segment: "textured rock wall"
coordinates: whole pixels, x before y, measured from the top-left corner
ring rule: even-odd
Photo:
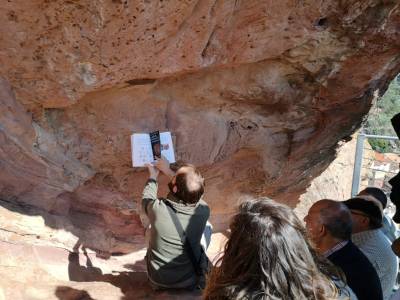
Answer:
[[[240,197],[248,195],[266,195],[294,206],[312,179],[323,171],[334,158],[336,144],[354,132],[367,112],[374,97],[385,90],[389,82],[400,70],[400,7],[396,0],[330,1],[207,1],[69,1],[5,1],[0,16],[0,99],[2,107],[0,114],[0,198],[6,203],[17,204],[44,217],[49,226],[67,229],[92,248],[113,252],[124,252],[143,246],[143,228],[140,221],[140,193],[146,178],[145,171],[131,168],[129,137],[131,133],[170,129],[174,135],[177,159],[199,165],[207,180],[207,200],[210,204],[216,229],[223,228]],[[54,214],[72,226],[49,221]]]
[[[351,196],[352,181],[354,164],[357,139],[357,134],[354,134],[352,140],[339,146],[337,150],[337,155],[335,159],[326,170],[313,180],[305,193],[300,196],[299,202],[294,210],[302,220],[312,205],[317,201],[321,199],[330,199],[343,201],[349,199]]]

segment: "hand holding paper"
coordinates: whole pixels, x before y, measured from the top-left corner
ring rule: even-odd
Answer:
[[[174,175],[175,177],[175,172],[170,169],[170,164],[168,160],[167,160],[165,156],[161,156],[161,158],[156,160],[155,164],[154,164],[156,168],[162,172],[171,179]]]
[[[148,168],[149,174],[149,178],[156,180],[157,180],[158,176],[160,171],[155,166],[151,164],[148,164],[144,165]]]

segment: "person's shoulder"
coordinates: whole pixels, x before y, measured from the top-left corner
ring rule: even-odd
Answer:
[[[336,251],[329,256],[328,259],[344,268],[348,268],[350,267],[361,266],[370,263],[368,259],[363,253],[355,244],[350,241],[344,246],[344,247],[337,251]]]
[[[151,203],[151,207],[153,211],[158,212],[156,211],[165,210],[166,208],[165,200],[166,202],[166,200],[162,198],[158,198],[156,199]]]
[[[208,214],[210,213],[210,209],[207,203],[202,199],[201,198],[197,204],[197,208],[200,209],[198,210],[204,213],[208,213]]]
[[[344,248],[346,255],[347,256],[352,259],[353,263],[353,264],[357,262],[360,263],[360,262],[364,264],[364,263],[368,264],[369,263],[369,259],[367,257],[361,250],[358,246],[353,243],[354,242],[349,241],[347,245]]]
[[[383,228],[379,228],[378,230],[377,228],[377,237],[375,243],[376,246],[379,251],[381,251],[385,252],[389,255],[391,255],[393,253],[391,249],[392,242],[390,240],[382,230],[381,229]]]
[[[197,205],[200,206],[209,208],[207,207],[209,207],[206,201],[202,199],[199,200]]]
[[[353,243],[353,248],[351,252],[351,255],[354,261],[357,262],[367,265],[372,265],[369,260],[367,256],[355,245]]]
[[[352,240],[354,244],[358,247],[362,249],[370,247],[375,248],[385,248],[390,243],[383,232],[382,232],[381,228],[377,228],[379,229],[375,229],[363,231],[352,235]]]
[[[365,275],[366,276],[370,276],[375,277],[371,273],[375,274],[376,279],[378,279],[378,277],[374,267],[368,258],[357,246],[350,242],[349,243],[349,247],[351,247],[351,249],[347,254],[348,258],[350,258],[349,264],[356,270],[360,273]]]
[[[358,254],[362,254],[362,251],[358,248],[360,247],[356,246],[350,239],[345,247],[343,247],[343,250],[347,251],[346,252],[354,254],[354,253],[358,255]]]
[[[353,261],[353,257],[358,254],[359,249],[350,241],[345,245],[345,246],[329,255],[328,259],[336,264],[338,264],[342,265],[342,264],[346,265],[351,261]]]

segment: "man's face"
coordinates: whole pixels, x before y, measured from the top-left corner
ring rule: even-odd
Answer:
[[[367,215],[360,211],[351,209],[350,211],[351,213],[353,228],[352,232],[355,233],[356,233],[368,230],[369,228],[369,218]]]
[[[323,229],[323,225],[320,219],[320,209],[318,203],[315,203],[310,209],[304,219],[306,226],[307,231],[309,236],[317,246],[322,237]]]

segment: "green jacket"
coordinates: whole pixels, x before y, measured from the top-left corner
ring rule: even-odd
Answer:
[[[210,210],[206,202],[201,199],[197,204],[191,205],[187,205],[170,193],[166,199],[157,199],[158,184],[155,180],[149,179],[144,189],[142,199],[142,207],[149,219],[151,225],[149,245],[146,258],[148,275],[151,282],[157,286],[173,288],[176,287],[189,287],[195,285],[197,278],[192,263],[183,247],[183,244],[171,217],[172,210],[164,202],[168,201],[176,211],[176,215],[191,243],[196,258],[200,258],[201,254],[200,245],[200,241],[210,214]]]

